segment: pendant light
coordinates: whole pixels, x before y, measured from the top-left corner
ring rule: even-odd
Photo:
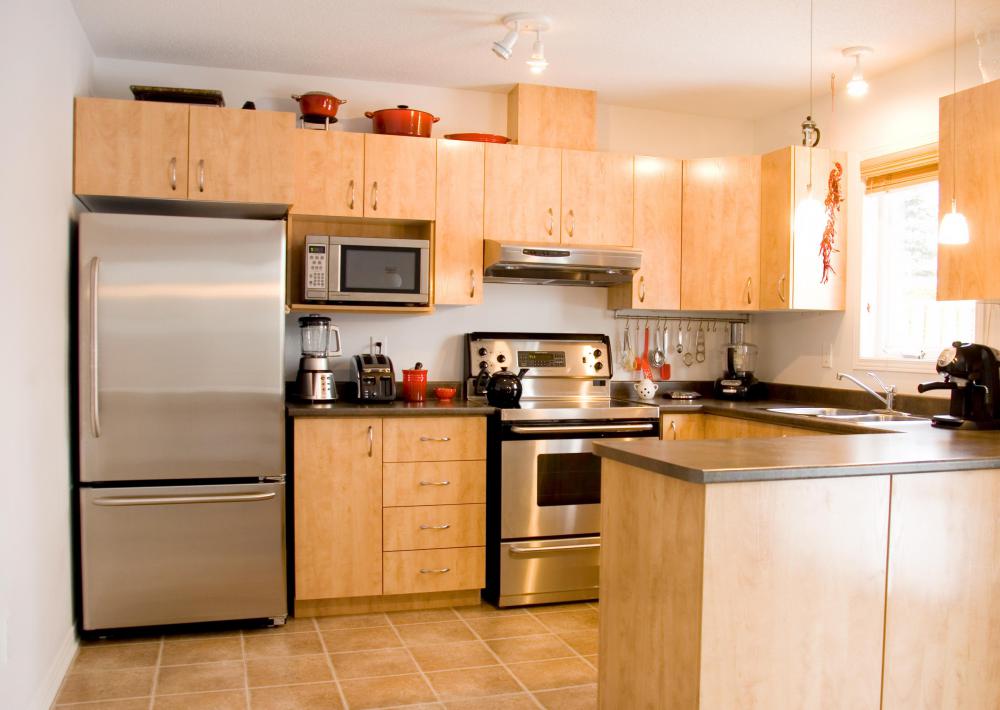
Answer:
[[[940,223],[938,238],[939,244],[954,245],[968,244],[970,238],[968,224],[964,215],[957,210],[956,188],[957,170],[957,126],[955,120],[956,113],[957,73],[957,0],[954,0],[953,29],[953,93],[951,103],[951,119],[952,179],[951,211],[945,214]]]
[[[813,0],[810,0],[810,40],[809,85],[809,113],[802,125],[803,138],[802,143],[809,152],[809,172],[806,195],[797,205],[795,210],[794,227],[796,236],[808,239],[815,239],[817,243],[821,240],[825,224],[825,215],[822,202],[815,197],[813,190],[813,181],[812,157],[813,149],[819,144],[820,132],[812,118],[813,108],[813,49],[814,17]]]

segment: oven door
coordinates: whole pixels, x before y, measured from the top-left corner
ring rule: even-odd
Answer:
[[[425,240],[361,238],[353,237],[330,237],[330,301],[363,302],[369,301],[411,303],[429,303],[429,243]]]
[[[628,441],[637,437],[613,435],[614,431],[635,432],[637,436],[656,436],[656,423],[647,423],[570,425],[513,425],[509,430],[517,439],[504,439],[501,444],[501,539],[506,540],[543,537],[599,534],[600,528],[601,459],[593,454],[593,441]],[[531,435],[563,438],[525,438]]]

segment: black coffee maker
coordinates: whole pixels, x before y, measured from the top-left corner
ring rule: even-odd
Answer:
[[[951,391],[950,412],[946,415],[935,415],[932,419],[932,426],[947,428],[988,429],[1000,429],[1000,353],[985,345],[957,341],[939,355],[935,369],[944,376],[942,381],[929,382],[918,385],[918,392],[946,389]]]

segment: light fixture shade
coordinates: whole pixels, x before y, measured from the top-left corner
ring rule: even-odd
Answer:
[[[822,203],[811,193],[800,201],[795,210],[794,225],[796,237],[813,241],[817,244],[821,242],[826,220],[826,216]]]
[[[526,62],[530,68],[531,73],[536,74],[542,73],[547,67],[548,63],[544,55],[544,46],[539,36],[533,44],[531,57]]]
[[[501,41],[492,43],[492,52],[502,59],[509,60],[512,55],[512,51],[518,39],[520,29],[516,26],[509,31]]]
[[[864,78],[860,71],[856,71],[855,74],[848,83],[846,88],[849,95],[855,97],[861,97],[867,95],[869,88],[869,84]]]
[[[938,240],[940,244],[953,245],[957,245],[968,244],[970,239],[968,223],[965,217],[962,213],[957,211],[957,205],[953,199],[951,211],[945,214],[941,221],[939,229]]]

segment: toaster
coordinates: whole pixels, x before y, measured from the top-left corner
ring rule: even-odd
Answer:
[[[390,402],[396,399],[395,373],[391,360],[385,354],[361,354],[353,356],[350,363],[350,374],[347,386],[349,398],[357,402]]]

